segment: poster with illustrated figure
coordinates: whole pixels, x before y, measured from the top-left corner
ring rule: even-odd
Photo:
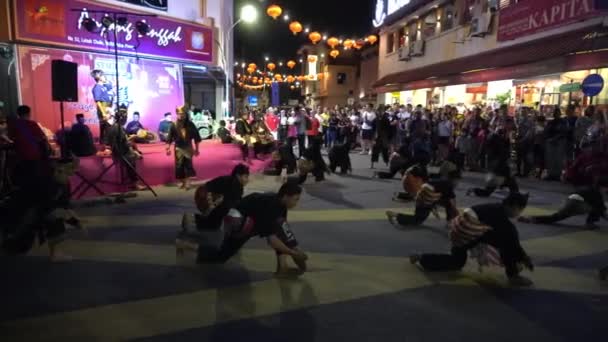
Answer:
[[[20,74],[21,103],[28,105],[32,108],[33,119],[52,131],[57,131],[61,125],[59,103],[52,101],[51,90],[51,61],[57,59],[78,63],[78,102],[64,104],[66,121],[73,122],[76,114],[83,113],[87,123],[96,137],[98,133],[98,123],[96,107],[92,93],[95,81],[91,76],[92,70],[102,70],[118,95],[119,101],[129,107],[129,120],[134,111],[138,111],[141,116],[140,120],[145,128],[155,132],[166,111],[174,113],[177,106],[184,104],[183,82],[180,64],[132,57],[120,57],[118,63],[119,81],[119,89],[115,88],[116,82],[115,62],[113,55],[45,48],[19,46],[18,51]]]

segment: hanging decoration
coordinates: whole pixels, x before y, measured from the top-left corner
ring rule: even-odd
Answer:
[[[355,43],[354,40],[348,39],[347,39],[343,41],[342,45],[347,49],[348,49],[352,48]]]
[[[290,75],[286,78],[286,81],[289,83],[293,83],[295,80],[294,76]]]
[[[327,39],[327,44],[333,49],[340,44],[339,41],[339,39],[335,37],[329,37],[331,38]]]
[[[353,47],[358,50],[362,49],[365,44],[364,40],[358,40],[354,43]]]
[[[315,31],[313,32],[311,32],[308,37],[313,44],[317,44],[322,38],[322,36],[319,32]]]
[[[248,73],[251,74],[256,71],[255,70],[255,69],[251,67],[248,67],[247,70]]]
[[[257,65],[255,63],[251,63],[248,65],[248,69],[253,69],[255,71],[257,69]]]
[[[282,14],[282,9],[280,6],[276,5],[270,5],[267,9],[266,14],[271,17],[275,20]]]
[[[320,73],[317,75],[317,79],[319,80],[323,80],[324,76],[325,76],[324,73]]]
[[[290,23],[289,28],[291,32],[295,35],[303,31],[301,30],[303,29],[301,23],[297,21],[294,21]]]
[[[308,56],[307,60],[308,60],[309,63],[316,63],[317,61],[317,57],[315,56]]]
[[[268,63],[267,65],[267,69],[271,71],[274,71],[276,67],[276,65],[275,64],[271,62],[272,63]]]
[[[297,79],[300,83],[301,82],[305,80],[305,76],[300,75],[300,76],[297,77]]]
[[[293,86],[292,84],[290,87],[291,90],[294,90],[295,88],[294,84]]]
[[[289,60],[287,63],[287,65],[289,69],[293,69],[296,65],[296,62],[292,60]]]
[[[330,54],[331,57],[335,59],[340,53],[338,50],[334,49],[335,50],[331,50],[329,54]]]
[[[277,73],[274,77],[275,80],[277,81],[281,81],[282,79],[282,75],[278,74]]]
[[[376,35],[369,35],[366,39],[370,44],[374,45],[377,41],[378,39]]]

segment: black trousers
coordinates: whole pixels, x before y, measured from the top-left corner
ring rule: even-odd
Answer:
[[[406,159],[402,157],[398,156],[391,159],[389,163],[389,171],[387,172],[383,171],[379,171],[377,174],[379,179],[392,179],[399,171],[403,175],[407,169],[410,165]]]
[[[376,141],[372,148],[372,155],[371,159],[372,163],[375,163],[379,161],[380,154],[382,157],[384,162],[387,164],[389,163],[389,148],[388,143],[380,142]]]
[[[525,176],[528,176],[532,169],[532,155],[533,145],[529,143],[520,143],[517,147],[517,155],[516,162],[517,174]]]
[[[409,226],[422,224],[428,217],[432,211],[431,207],[417,205],[415,209],[414,215],[402,214],[397,214],[397,221],[400,225],[405,226]],[[439,203],[440,206],[444,207],[446,214],[447,221],[453,218],[458,215],[455,209],[450,207],[447,203]]]
[[[219,249],[214,250],[210,250],[204,249],[199,248],[198,252],[197,261],[199,263],[224,263],[234,256],[250,238],[249,236],[242,237],[237,235],[233,235],[225,238],[222,244]]]
[[[497,185],[487,185],[483,188],[473,188],[472,190],[475,195],[479,197],[488,197],[497,189]],[[515,178],[510,175],[507,175],[501,187],[507,187],[510,192],[514,193],[519,192],[519,188]]]
[[[505,267],[505,271],[508,277],[512,277],[520,273],[518,263],[527,258],[528,258],[520,244],[518,234],[514,224],[510,223],[501,227],[493,227],[479,239],[467,245],[459,247],[452,247],[451,254],[423,254],[420,260],[420,264],[425,270],[432,271],[456,271],[462,269],[466,263],[467,259],[468,250],[476,246],[480,243],[484,243],[492,246],[499,251],[502,262]]]
[[[556,212],[549,215],[533,216],[532,218],[535,223],[544,224],[552,224],[566,219],[572,217],[587,214],[586,223],[595,223],[599,220],[605,209],[597,207],[585,202],[577,200],[568,199],[562,208],[561,208]]]
[[[306,135],[300,134],[297,137],[298,143],[299,157],[302,157],[302,155],[306,147],[305,148],[306,139]]]

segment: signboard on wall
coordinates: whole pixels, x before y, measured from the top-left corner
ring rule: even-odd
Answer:
[[[100,24],[102,15],[90,13],[90,11],[100,11],[117,10],[117,8],[84,0],[46,0],[42,6],[39,0],[14,0],[15,38],[20,41],[71,48],[109,52],[113,51],[114,25],[110,25],[107,29],[98,24],[98,32],[92,33],[86,30],[83,24],[84,18],[93,18]],[[209,27],[162,17],[140,18],[133,16],[127,16],[128,22],[126,26],[118,26],[116,31],[118,37],[117,44],[119,53],[124,54],[155,57],[198,63],[208,63],[213,62],[213,30]],[[140,37],[135,27],[136,22],[144,18],[151,29],[144,37]]]
[[[168,4],[169,0],[119,0],[117,1],[123,2],[148,8],[157,10],[166,11],[168,10]]]
[[[58,130],[61,123],[58,103],[51,101],[51,60],[64,60],[78,64],[78,93],[79,102],[65,103],[65,119],[72,122],[76,114],[83,113],[86,121],[94,135],[98,135],[98,123],[96,105],[92,96],[92,88],[95,82],[91,75],[91,70],[102,69],[111,83],[115,85],[114,59],[111,55],[22,46],[18,46],[20,73],[21,102],[32,107],[33,118],[52,131]],[[180,64],[130,57],[119,57],[120,94],[121,102],[128,104],[130,114],[134,111],[140,112],[142,126],[155,132],[165,112],[175,113],[175,108],[184,104],[183,83]]]
[[[497,37],[497,41],[504,41],[516,39],[524,36],[540,32],[562,26],[574,23],[578,21],[600,15],[600,11],[596,5],[596,0],[536,0],[532,1],[522,1],[500,10]]]
[[[376,0],[376,3],[374,17],[372,22],[375,27],[379,27],[383,25],[387,17],[388,17],[395,13],[402,8],[409,4],[410,4],[411,0]]]

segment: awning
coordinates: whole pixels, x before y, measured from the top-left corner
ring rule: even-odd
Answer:
[[[585,29],[505,48],[499,49],[469,57],[461,58],[424,67],[387,75],[376,82],[374,86],[378,92],[387,92],[458,84],[462,84],[528,77],[556,72],[567,71],[558,69],[550,72],[548,66],[534,65],[535,61],[545,65],[549,61],[559,64],[558,59],[574,53],[606,49],[608,48],[608,35],[590,36],[597,31],[602,31],[602,27],[594,27]],[[526,65],[530,65],[531,69],[526,72],[515,67],[525,68]],[[507,73],[505,68],[511,68],[515,72],[512,76]],[[604,65],[608,64],[608,60],[604,60]]]

